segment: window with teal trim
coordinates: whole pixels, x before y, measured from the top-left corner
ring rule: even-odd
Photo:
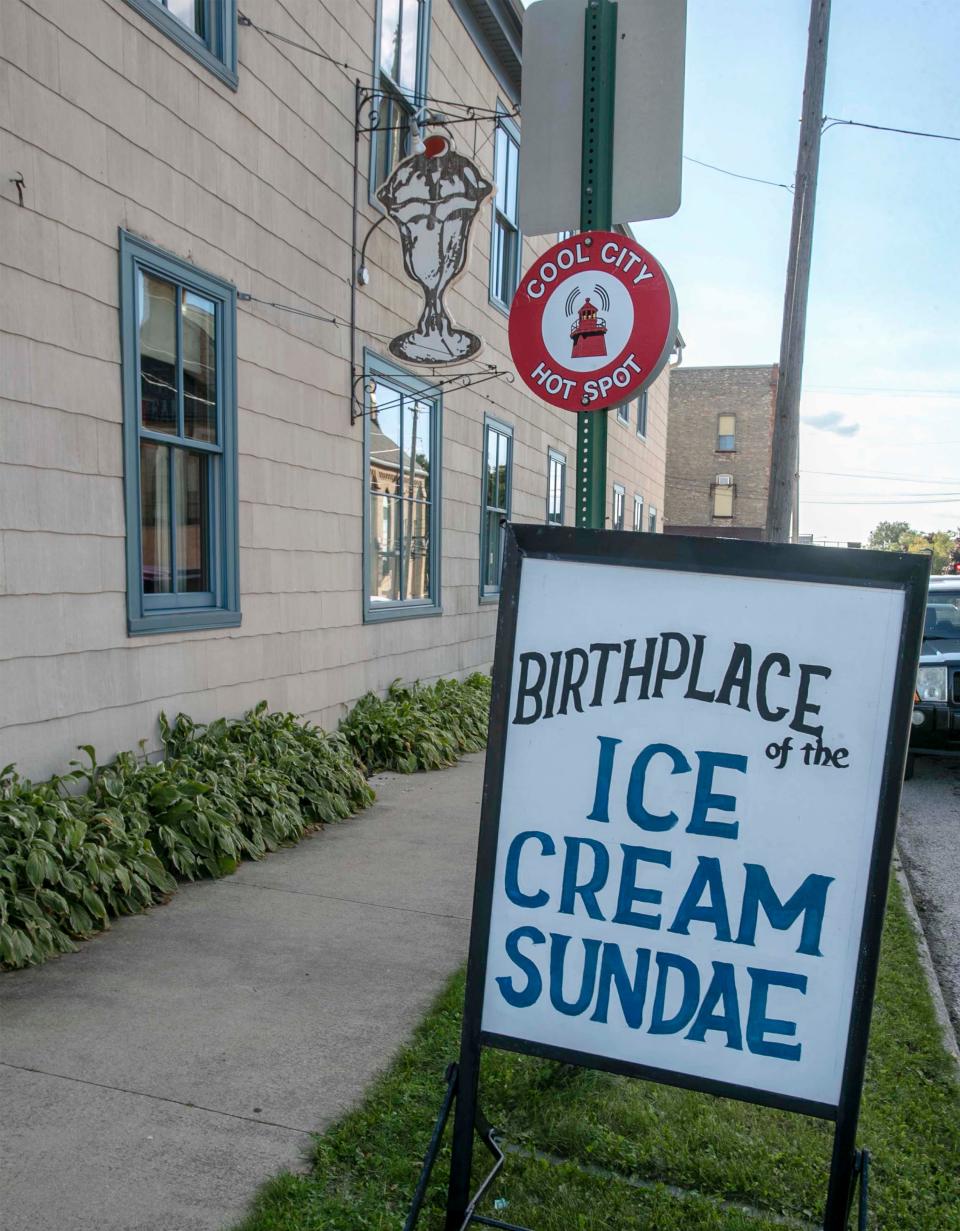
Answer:
[[[547,515],[546,520],[548,525],[562,525],[564,520],[565,502],[566,468],[566,457],[561,453],[548,447],[548,472]]]
[[[436,388],[375,355],[366,356],[366,401],[364,419],[364,446],[367,495],[365,510],[364,562],[365,588],[364,617],[367,621],[438,613],[440,609],[439,569],[440,561],[440,397]]]
[[[240,624],[237,529],[236,368],[236,300],[234,287],[122,231],[120,239],[128,619],[129,633],[136,634],[230,626]]]
[[[512,456],[513,428],[487,417],[484,426],[484,439],[482,489],[481,548],[481,571],[480,598],[499,596],[505,536],[504,527],[510,517],[512,493]]]
[[[127,0],[128,4],[221,79],[233,88],[237,87],[237,41],[236,37],[238,9],[237,0]]]
[[[612,529],[622,531],[625,525],[625,490],[623,486],[615,483],[613,487],[612,512]]]
[[[648,393],[645,389],[639,396],[637,400],[637,436],[646,437],[648,428]]]
[[[499,114],[495,134],[494,157],[494,179],[496,187],[493,209],[490,262],[490,300],[505,311],[509,309],[519,281],[522,238],[518,218],[519,188],[518,174],[520,133],[518,127],[505,115]]]
[[[371,137],[371,193],[386,180],[395,164],[408,154],[411,119],[425,101],[429,58],[430,0],[379,0],[377,12],[377,40],[374,88],[379,92],[374,101],[373,111],[376,121]]]

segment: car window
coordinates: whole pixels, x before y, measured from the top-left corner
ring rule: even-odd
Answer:
[[[924,626],[924,637],[932,639],[945,638],[960,638],[960,589],[956,593],[939,590],[929,594],[926,608]]]

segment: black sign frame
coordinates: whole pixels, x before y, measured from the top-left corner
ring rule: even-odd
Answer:
[[[887,891],[907,749],[930,566],[930,556],[742,541],[511,524],[507,525],[471,928],[446,1224],[447,1231],[458,1231],[470,1221],[470,1182],[481,1051],[487,1046],[756,1103],[835,1122],[835,1131],[823,1231],[842,1231],[847,1226],[858,1166],[856,1138]],[[904,591],[904,602],[887,734],[840,1094],[836,1106],[483,1031],[481,1025],[509,714],[521,576],[526,558],[534,558]]]

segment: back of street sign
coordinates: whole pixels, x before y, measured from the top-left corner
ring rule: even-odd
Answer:
[[[605,225],[671,216],[680,206],[686,12],[686,0],[617,0],[617,56],[613,143],[612,216]],[[522,91],[523,137],[520,153],[520,227],[525,234],[536,235],[580,228],[585,0],[535,0],[525,11]]]

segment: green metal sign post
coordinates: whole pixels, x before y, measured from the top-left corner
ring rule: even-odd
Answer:
[[[580,230],[609,230],[612,224],[613,132],[615,94],[617,7],[615,0],[589,0],[585,16]],[[608,410],[577,413],[576,525],[580,528],[603,529],[605,516]]]

